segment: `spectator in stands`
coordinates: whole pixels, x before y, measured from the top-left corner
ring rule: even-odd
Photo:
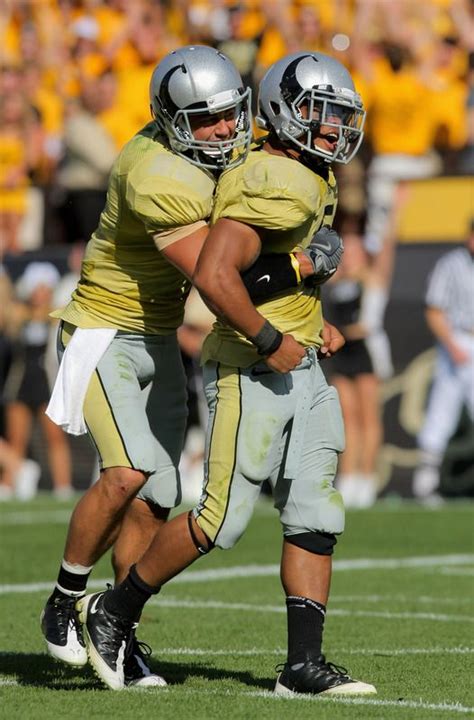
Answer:
[[[467,407],[471,419],[474,423],[474,223],[473,219],[465,247],[450,251],[439,259],[429,280],[426,296],[426,321],[437,342],[437,353],[433,385],[431,389],[425,420],[418,438],[420,453],[420,463],[413,477],[413,492],[416,498],[426,502],[437,502],[440,498],[439,493],[440,468],[447,445],[459,422],[463,404]]]
[[[382,247],[397,185],[403,180],[433,177],[441,171],[441,163],[433,148],[436,129],[436,120],[432,112],[433,91],[419,76],[408,48],[390,44],[385,47],[386,62],[374,68],[371,86],[371,99],[369,119],[370,137],[374,153],[373,159],[368,170],[368,214],[365,236],[366,246],[371,253],[376,254]]]
[[[38,120],[24,95],[20,92],[5,92],[0,95],[0,222],[1,253],[17,253],[21,251],[19,232],[21,223],[27,208],[27,190],[30,183],[30,174],[38,164],[41,151],[41,130]]]
[[[343,497],[345,506],[349,508],[369,508],[375,501],[378,489],[376,472],[378,455],[382,438],[382,425],[380,415],[379,383],[365,339],[373,330],[373,315],[369,309],[372,293],[376,291],[381,282],[364,248],[362,236],[352,231],[344,234],[345,251],[337,273],[327,284],[325,288],[329,305],[329,318],[343,333],[347,344],[329,361],[332,383],[338,390],[345,422],[346,447],[339,459],[339,472],[337,486]]]
[[[60,276],[55,266],[48,262],[30,262],[17,282],[16,289],[19,300],[14,310],[16,321],[16,330],[12,364],[7,378],[5,390],[6,404],[6,438],[21,460],[26,457],[35,419],[39,420],[46,440],[48,457],[52,478],[54,495],[59,499],[67,499],[72,495],[71,476],[71,464],[69,446],[65,433],[44,414],[50,393],[44,365],[50,323],[49,314],[52,308],[52,295]]]
[[[98,78],[88,80],[83,82],[80,101],[69,105],[64,135],[64,156],[57,174],[57,183],[64,192],[64,200],[62,212],[66,230],[66,240],[70,243],[81,241],[86,243],[97,226],[100,215],[105,203],[109,173],[118,151],[114,139],[100,121],[99,114],[107,109],[106,105],[114,99],[105,91],[108,78],[107,73]]]
[[[468,71],[467,75],[468,87],[468,92],[466,101],[467,119],[467,139],[466,146],[461,155],[458,170],[463,173],[471,175],[474,164],[474,52],[470,52],[468,60]]]
[[[161,4],[147,1],[135,4],[131,3],[128,25],[128,35],[129,41],[135,53],[135,59],[134,63],[118,72],[118,103],[121,108],[124,122],[128,129],[128,137],[139,130],[150,121],[149,96],[148,92],[149,80],[155,66],[165,55],[178,47],[180,43],[167,26],[164,8]]]

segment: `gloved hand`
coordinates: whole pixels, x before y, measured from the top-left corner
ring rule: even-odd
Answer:
[[[328,226],[322,226],[314,235],[308,248],[302,251],[310,260],[314,269],[314,275],[307,278],[310,285],[320,285],[327,281],[335,272],[341,260],[344,249],[343,241],[336,231]]]

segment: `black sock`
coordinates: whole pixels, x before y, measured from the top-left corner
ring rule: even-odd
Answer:
[[[56,585],[50,598],[51,601],[58,597],[80,597],[85,594],[88,579],[93,567],[84,567],[80,565],[73,565],[63,560],[58,575]]]
[[[326,607],[320,603],[304,597],[296,596],[290,596],[286,597],[288,632],[288,662],[291,666],[311,660],[316,661],[321,654],[323,629]]]
[[[107,593],[104,599],[104,606],[106,610],[114,614],[122,616],[129,619],[134,622],[138,622],[143,608],[148,599],[154,594],[159,593],[160,587],[152,587],[142,580],[138,574],[134,564],[130,569],[129,573],[126,579],[114,589]]]

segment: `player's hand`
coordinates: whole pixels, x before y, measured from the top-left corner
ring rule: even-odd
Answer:
[[[318,352],[318,358],[323,359],[328,358],[334,355],[337,351],[341,349],[346,342],[344,337],[340,331],[333,325],[324,320],[322,332],[323,343]]]
[[[320,285],[327,281],[336,271],[342,257],[344,249],[343,241],[336,231],[328,226],[323,226],[314,235],[308,248],[302,251],[311,262],[313,267],[313,275],[308,278],[312,285]]]
[[[294,339],[292,335],[285,334],[281,343],[277,350],[273,353],[264,359],[269,368],[275,372],[282,373],[286,373],[297,367],[305,356],[306,352],[304,347]]]

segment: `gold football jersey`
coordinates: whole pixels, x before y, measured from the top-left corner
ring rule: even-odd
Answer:
[[[151,122],[127,144],[118,157],[111,172],[106,204],[97,229],[88,244],[82,267],[81,278],[68,307],[53,314],[79,327],[113,327],[122,330],[147,334],[170,334],[182,323],[185,302],[189,289],[189,283],[177,269],[169,263],[159,249],[169,243],[170,232],[208,220],[212,209],[215,181],[211,175],[169,151],[160,138],[156,124]]]
[[[328,170],[326,179],[301,163],[283,156],[270,154],[259,148],[251,152],[243,165],[224,173],[219,182],[212,217],[212,223],[219,218],[229,218],[259,228],[262,240],[262,253],[289,253],[308,246],[314,233],[324,224],[332,225],[337,203],[336,183],[332,171]],[[284,291],[275,297],[258,305],[259,312],[282,332],[291,334],[305,346],[321,346],[322,315],[319,288],[311,288],[301,285]],[[203,347],[203,363],[209,358],[230,365],[244,367],[261,360],[254,346],[244,336],[218,320],[215,324]]]

